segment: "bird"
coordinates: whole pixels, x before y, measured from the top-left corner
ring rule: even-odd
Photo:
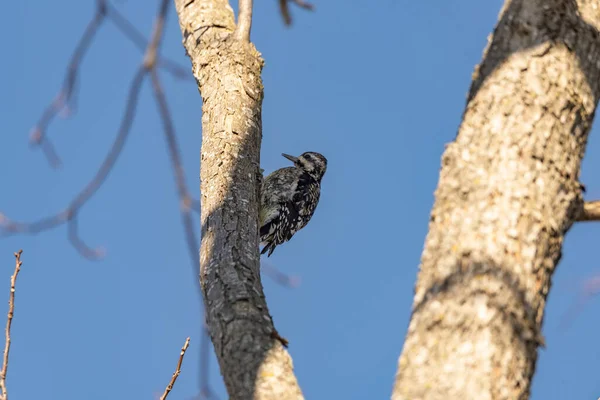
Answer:
[[[311,220],[320,198],[321,181],[327,169],[327,160],[322,154],[315,152],[306,152],[297,157],[283,153],[282,156],[293,162],[293,166],[279,169],[271,173],[264,179],[261,189],[261,199],[259,220],[260,228],[260,241],[264,246],[261,253],[270,257],[277,246],[289,240]]]

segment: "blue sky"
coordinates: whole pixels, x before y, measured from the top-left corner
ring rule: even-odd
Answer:
[[[329,160],[320,203],[311,224],[275,252],[268,263],[303,280],[297,289],[288,289],[265,277],[267,299],[279,332],[290,340],[296,372],[307,399],[388,399],[409,316],[415,280],[445,144],[453,140],[462,114],[473,68],[480,60],[487,36],[493,29],[502,1],[417,2],[401,1],[317,1],[314,14],[293,8],[294,27],[284,28],[274,0],[256,3],[252,38],[265,58],[262,163],[267,173],[288,163],[279,153],[322,152]],[[24,248],[23,269],[19,278],[8,384],[11,399],[57,399],[152,398],[161,392],[169,380],[185,337],[193,337],[181,374],[170,399],[189,399],[197,393],[200,305],[181,228],[176,193],[156,107],[147,83],[143,90],[132,134],[120,159],[106,184],[81,212],[79,229],[86,242],[107,248],[106,259],[92,263],[80,257],[68,243],[64,226],[37,236],[18,236],[0,240],[0,298],[7,296],[15,249]],[[49,168],[41,152],[28,146],[28,132],[59,87],[69,55],[93,11],[94,1],[7,2],[0,17],[0,37],[4,37],[0,79],[0,153],[0,211],[16,219],[32,220],[61,210],[92,176],[116,134],[129,82],[142,56],[107,22],[85,61],[81,75],[78,114],[72,119],[55,121],[49,132],[64,163],[59,171]],[[577,297],[583,280],[600,273],[597,252],[600,224],[577,225],[567,235],[563,258],[554,278],[543,331],[548,345],[540,353],[531,399],[596,399],[600,394],[597,372],[600,358],[598,298],[592,298],[566,330],[558,324]],[[163,78],[183,151],[187,181],[195,197],[198,193],[201,103],[195,84]],[[600,198],[598,128],[592,131],[581,177],[590,198]],[[149,33],[157,3],[128,0],[114,3],[140,30]],[[174,10],[170,11],[163,53],[188,67]],[[211,384],[223,400],[226,396],[215,361],[211,363]]]

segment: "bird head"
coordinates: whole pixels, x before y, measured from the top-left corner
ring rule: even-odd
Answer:
[[[284,153],[282,156],[293,162],[296,167],[300,168],[305,171],[311,176],[318,181],[320,181],[325,173],[327,168],[327,160],[324,156],[319,153],[313,152],[306,152],[301,155],[297,157],[292,156]]]

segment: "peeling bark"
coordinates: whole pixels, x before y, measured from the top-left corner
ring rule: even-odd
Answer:
[[[202,207],[201,215],[202,235],[200,254],[200,277],[209,331],[230,398],[234,400],[304,399],[294,375],[291,358],[279,340],[266,304],[261,282],[258,246],[258,207],[260,174],[261,110],[263,91],[261,72],[263,61],[260,54],[247,39],[248,25],[234,35],[235,26],[233,12],[226,0],[175,0],[185,48],[192,62],[193,73],[196,78],[203,101],[202,116],[201,183]]]
[[[544,344],[541,331],[544,309],[552,275],[560,258],[564,235],[581,212],[582,200],[579,171],[600,91],[600,11],[596,0],[513,0],[505,3],[497,26],[484,53],[483,63],[476,68],[464,116],[455,141],[448,145],[443,155],[441,172],[418,276],[411,320],[401,356],[392,396],[392,400],[478,399],[528,399],[539,346]]]

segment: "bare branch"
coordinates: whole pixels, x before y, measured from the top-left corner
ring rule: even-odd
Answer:
[[[299,286],[301,281],[300,277],[296,276],[287,275],[271,265],[264,262],[261,262],[261,271],[272,279],[277,283],[283,286],[291,288],[295,288]]]
[[[68,238],[70,242],[77,251],[86,258],[91,260],[95,260],[103,258],[105,254],[105,250],[100,247],[95,249],[88,246],[80,237],[78,231],[78,219],[75,213],[68,222]]]
[[[194,79],[188,68],[184,68],[158,54],[169,5],[169,0],[160,0],[158,11],[150,42],[114,7],[107,0],[97,0],[98,9],[80,41],[70,62],[64,85],[58,96],[60,101],[54,101],[53,105],[42,119],[42,125],[38,124],[38,141],[48,149],[47,154],[58,164],[58,159],[51,144],[44,135],[48,125],[54,116],[64,110],[68,99],[72,104],[76,93],[75,88],[83,56],[90,46],[93,38],[105,16],[113,22],[120,32],[139,48],[145,49],[144,61],[133,79],[120,129],[111,149],[94,178],[71,202],[66,209],[56,214],[31,223],[12,221],[0,212],[0,236],[21,233],[35,234],[64,224],[68,224],[68,237],[70,242],[83,257],[96,260],[104,255],[103,249],[91,249],[78,235],[78,217],[80,210],[102,185],[114,166],[128,136],[133,122],[139,94],[146,73],[152,71],[157,79],[156,68],[162,69],[178,78]],[[190,256],[196,277],[199,264],[198,250],[199,244],[196,236],[191,210],[200,213],[200,201],[191,198],[184,179],[179,148],[164,94],[159,83],[156,95],[165,127],[165,132],[181,202],[182,219]],[[203,327],[201,334],[203,344],[201,358],[201,391],[208,396],[213,396],[209,386],[208,365],[210,351],[208,347],[209,340]]]
[[[285,25],[290,26],[292,22],[291,15],[289,9],[289,3],[291,2],[302,8],[310,11],[314,10],[314,5],[310,3],[306,2],[302,0],[279,0],[280,12],[284,21]]]
[[[52,102],[47,106],[35,127],[32,130],[30,137],[30,143],[33,145],[41,145],[44,152],[51,166],[56,167],[60,166],[60,160],[52,144],[46,136],[48,126],[55,117],[66,109],[75,107],[74,96],[80,65],[96,34],[99,28],[106,16],[106,4],[104,0],[98,0],[96,10],[92,19],[88,24],[73,53],[70,61],[68,65],[66,74],[61,89]]]
[[[80,237],[78,233],[79,212],[102,185],[112,170],[120,154],[129,135],[135,115],[139,94],[146,74],[151,73],[156,90],[155,95],[163,123],[181,204],[181,214],[191,261],[197,278],[199,262],[198,251],[199,243],[194,228],[194,222],[191,211],[200,212],[200,201],[191,197],[185,182],[179,147],[171,116],[167,106],[167,102],[158,77],[158,69],[164,70],[177,78],[195,80],[189,69],[159,55],[159,49],[164,33],[164,27],[170,2],[166,0],[159,0],[159,8],[155,21],[151,38],[149,42],[134,25],[106,0],[97,0],[97,10],[77,45],[68,67],[63,86],[56,98],[47,109],[34,129],[33,142],[42,146],[52,165],[58,165],[60,161],[51,143],[45,135],[50,123],[56,115],[63,114],[67,110],[73,110],[76,97],[78,80],[82,61],[105,17],[114,23],[118,30],[137,47],[144,50],[144,59],[132,81],[119,131],[108,154],[94,177],[80,193],[72,200],[67,208],[58,213],[31,223],[13,221],[0,212],[0,237],[18,233],[36,234],[63,224],[68,224],[68,239],[78,252],[87,259],[99,259],[105,254],[103,250],[90,248]],[[200,385],[201,395],[207,398],[215,398],[209,384],[209,339],[204,326],[201,333],[201,358]]]
[[[263,63],[262,58],[253,45],[243,40],[230,40],[229,32],[238,38],[244,38],[244,8],[250,5],[241,3],[237,32],[231,8],[226,0],[205,0],[201,1],[175,0],[185,48],[193,63],[198,67],[193,70],[202,94],[204,112],[216,118],[202,118],[201,182],[202,204],[201,216],[202,232],[200,273],[208,325],[227,390],[230,398],[304,398],[294,374],[290,355],[284,348],[284,341],[276,331],[266,303],[261,281],[258,248],[258,213],[260,172],[261,110],[263,87],[260,77]],[[226,81],[243,81],[243,91],[232,91]],[[208,57],[202,48],[209,44],[214,50]],[[217,288],[228,287],[227,293]],[[200,29],[209,25],[213,28],[206,30]],[[239,380],[242,375],[251,378]]]
[[[600,201],[592,201],[590,202],[585,202],[582,207],[581,211],[576,220],[577,222],[594,221],[600,221]]]
[[[8,361],[11,341],[10,332],[12,321],[14,314],[14,306],[15,296],[16,280],[22,264],[20,257],[22,253],[22,249],[14,253],[15,259],[15,269],[13,274],[11,277],[11,283],[9,299],[9,307],[6,327],[5,332],[6,337],[2,368],[0,371],[0,399],[4,400],[8,400],[8,396],[6,386],[6,379],[8,367]]]
[[[445,149],[417,279],[409,326],[399,361],[391,399],[493,398],[499,400],[529,398],[540,346],[545,345],[541,330],[553,275],[560,260],[564,237],[581,210],[581,188],[577,180],[600,93],[600,66],[590,54],[590,46],[596,43],[600,26],[600,14],[583,2],[549,2],[539,0],[506,2],[473,77],[461,123],[454,141]],[[535,154],[534,159],[516,163],[513,146],[524,139]],[[531,123],[528,114],[539,107],[537,118],[556,128],[549,139],[545,126]],[[576,79],[578,83],[567,88],[552,86],[551,90],[540,89],[558,80],[570,82]],[[518,35],[514,21],[519,22],[537,35]],[[532,93],[537,105],[515,108]],[[489,195],[489,187],[479,184],[482,176],[494,185],[493,200]],[[554,113],[566,103],[573,104],[566,115]],[[575,45],[565,48],[561,44],[570,37],[578,37]],[[568,23],[568,28],[554,22],[555,14]],[[540,160],[553,168],[539,168]],[[474,199],[491,199],[480,204]],[[514,196],[514,193],[529,193],[525,196]],[[575,139],[572,132],[582,132]],[[544,73],[555,68],[557,73]]]
[[[239,0],[239,4],[238,9],[239,9],[237,25],[234,33],[234,37],[238,40],[246,42],[250,42],[250,34],[252,22],[252,14],[253,0]]]
[[[193,261],[192,266],[195,276],[197,276],[197,269],[199,266],[199,258],[198,251],[199,243],[194,230],[194,226],[191,213],[193,202],[189,193],[186,183],[181,159],[181,155],[175,132],[174,126],[168,106],[166,98],[156,70],[151,70],[151,77],[154,95],[156,100],[163,125],[163,130],[166,140],[173,170],[179,198],[181,206],[180,210],[190,256]],[[196,208],[199,210],[199,200]]]
[[[600,276],[596,276],[591,278],[586,279],[578,290],[578,299],[569,308],[562,317],[559,325],[562,330],[566,330],[576,317],[582,310],[591,297],[597,295],[600,291]]]
[[[190,339],[189,336],[186,340],[184,345],[181,350],[177,366],[175,371],[172,376],[171,380],[167,386],[163,394],[160,398],[160,400],[165,400],[172,389],[181,371],[182,362],[186,351],[189,346]]]
[[[146,49],[143,62],[144,67],[148,70],[152,69],[156,66],[157,55],[164,35],[163,34],[164,26],[170,2],[167,0],[161,0],[160,2],[159,11],[154,23],[153,31],[150,43]]]
[[[143,64],[134,77],[131,84],[125,110],[117,136],[110,150],[93,179],[87,185],[72,201],[66,210],[32,223],[27,223],[12,221],[0,212],[0,228],[4,234],[17,233],[24,233],[35,234],[53,228],[66,222],[68,223],[68,236],[71,243],[81,255],[89,259],[97,259],[102,257],[105,252],[101,249],[92,249],[79,237],[77,216],[80,210],[102,185],[112,170],[121,153],[125,143],[130,133],[137,106],[139,95],[146,73],[156,65],[157,53],[163,33],[164,22],[168,10],[169,0],[161,0],[159,12],[156,19],[151,41],[145,53]],[[71,62],[70,72],[65,87],[70,97],[83,52],[86,50],[95,31],[89,28],[93,33],[84,35],[84,39],[80,43]],[[98,10],[95,18],[99,19],[106,15],[107,3],[103,0],[98,0]],[[112,15],[118,15],[117,20],[121,26],[126,26],[126,19],[111,9]],[[128,27],[130,32],[136,32],[130,23]]]
[[[115,8],[109,5],[107,7],[109,18],[120,31],[125,36],[141,50],[145,52],[148,42],[142,33],[126,18]],[[174,77],[179,79],[192,81],[194,80],[193,76],[190,72],[189,68],[183,66],[167,58],[158,56],[157,67],[163,69],[168,72]]]
[[[12,221],[0,213],[0,229],[7,233],[21,233],[36,234],[42,231],[48,230],[66,222],[69,222],[69,239],[80,254],[89,259],[96,259],[101,257],[102,251],[90,249],[77,235],[77,215],[80,210],[102,185],[112,170],[120,154],[129,135],[135,115],[139,95],[146,72],[145,68],[139,68],[131,83],[125,111],[118,134],[110,150],[93,179],[88,184],[72,201],[66,210],[32,223],[27,223]]]
[[[142,34],[106,0],[96,0],[97,7],[94,14],[77,44],[69,62],[63,84],[59,92],[46,108],[37,123],[32,130],[30,136],[30,143],[35,146],[41,146],[51,166],[57,168],[60,164],[60,159],[52,143],[47,136],[48,127],[57,115],[72,115],[76,106],[77,86],[81,65],[100,27],[106,18],[112,21],[125,37],[131,41],[139,48],[143,50],[149,45]],[[157,64],[175,77],[181,79],[194,80],[192,76],[187,69],[168,59],[159,58]],[[161,6],[165,4],[165,14],[168,3],[162,2]],[[156,48],[156,44],[150,48]]]

